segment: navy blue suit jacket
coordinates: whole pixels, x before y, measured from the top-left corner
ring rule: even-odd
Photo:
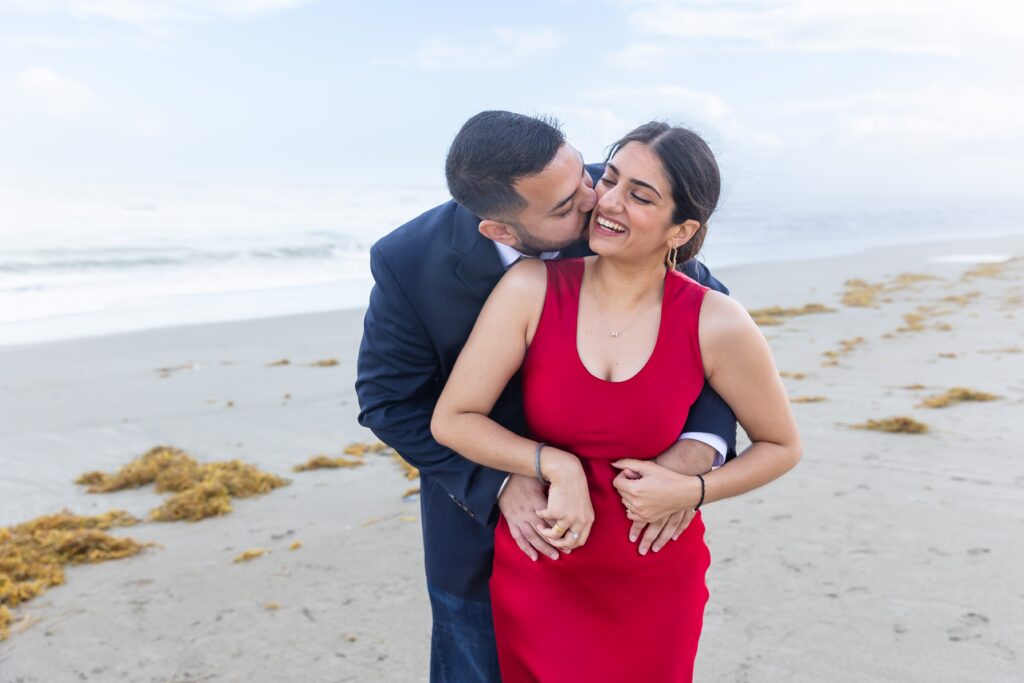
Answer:
[[[359,354],[356,388],[360,407],[359,421],[421,471],[421,506],[427,580],[434,586],[469,599],[488,600],[498,491],[507,473],[475,464],[433,440],[429,427],[435,404],[486,299],[505,271],[493,243],[477,231],[480,219],[452,200],[419,216],[381,239],[371,248],[371,269],[375,282],[370,297]],[[725,438],[731,452],[735,447],[735,419],[729,407],[706,385],[686,422],[686,430],[715,433]],[[490,416],[506,428],[526,435],[519,374],[515,375],[499,398]],[[692,279],[720,291],[728,292],[703,265],[691,260],[683,269]],[[565,257],[586,255],[590,251],[583,242],[562,252]]]

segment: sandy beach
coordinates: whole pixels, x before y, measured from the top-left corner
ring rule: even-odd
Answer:
[[[151,488],[92,495],[72,482],[84,471],[112,471],[158,444],[174,445],[202,461],[240,459],[292,481],[266,495],[233,501],[233,513],[193,523],[150,522],[110,532],[157,544],[130,558],[68,567],[66,583],[12,609],[10,637],[0,642],[0,682],[127,681],[427,681],[429,610],[423,578],[418,500],[402,496],[411,484],[391,458],[370,454],[364,467],[294,473],[291,468],[318,454],[338,456],[347,444],[375,440],[358,423],[353,382],[363,311],[349,311],[194,326],[0,348],[0,528],[64,509],[91,515],[121,508],[142,518],[167,497]],[[1018,568],[1024,564],[1024,459],[1024,238],[1020,237],[882,248],[836,258],[712,269],[747,308],[775,318],[763,326],[794,404],[805,447],[803,460],[791,474],[761,491],[706,507],[710,597],[697,665],[697,680],[751,682],[1016,681],[1024,670],[1024,588]],[[885,433],[852,426],[904,415],[928,426],[927,434]],[[996,400],[927,408],[921,403],[957,387],[993,394]],[[247,563],[234,558],[251,547],[270,551]],[[832,310],[804,314],[812,303]],[[635,657],[643,643],[623,647]]]

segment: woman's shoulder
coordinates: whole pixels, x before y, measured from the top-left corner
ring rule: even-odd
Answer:
[[[708,289],[704,297],[700,315],[701,336],[710,339],[725,339],[735,335],[749,333],[758,329],[746,309],[735,299],[723,293]]]
[[[543,298],[546,289],[548,276],[545,262],[535,258],[522,259],[522,260],[510,267],[499,281],[494,291],[494,295],[509,299],[531,299],[537,296]]]

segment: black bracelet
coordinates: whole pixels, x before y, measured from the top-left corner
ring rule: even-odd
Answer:
[[[539,481],[544,485],[550,484],[550,482],[544,478],[541,469],[540,458],[541,450],[546,444],[543,442],[538,442],[535,453],[535,463],[536,475]]]
[[[701,493],[699,501],[694,509],[695,512],[699,510],[704,501],[705,495],[705,481],[702,475],[698,474],[697,477],[700,481],[701,487]]]

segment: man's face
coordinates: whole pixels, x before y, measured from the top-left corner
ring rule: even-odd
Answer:
[[[549,164],[537,175],[519,179],[513,187],[527,203],[513,223],[509,224],[520,243],[518,249],[524,253],[535,255],[540,252],[561,250],[576,242],[585,233],[588,215],[596,204],[596,196],[591,179],[585,168],[581,155],[570,145],[564,144]]]

